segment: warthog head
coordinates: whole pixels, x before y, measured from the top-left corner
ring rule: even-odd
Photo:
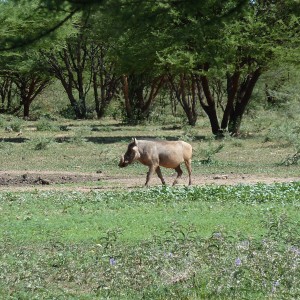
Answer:
[[[125,167],[129,164],[138,159],[140,156],[138,149],[138,143],[135,137],[132,142],[128,145],[128,148],[125,154],[121,156],[120,162],[119,162],[118,166],[121,167]]]

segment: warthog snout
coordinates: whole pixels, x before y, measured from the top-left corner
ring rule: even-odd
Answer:
[[[120,161],[118,165],[120,168],[126,167],[129,163],[128,161],[125,161],[123,154],[120,159]]]

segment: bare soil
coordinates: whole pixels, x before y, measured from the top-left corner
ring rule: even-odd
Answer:
[[[87,192],[93,190],[129,189],[144,186],[145,175],[140,175],[135,177],[131,176],[126,177],[122,176],[110,176],[106,174],[100,173],[67,172],[53,171],[18,171],[9,170],[5,171],[0,171],[0,191],[23,191],[46,190],[54,190],[77,191]],[[253,184],[258,182],[263,183],[286,182],[299,181],[300,177],[280,177],[263,175],[235,174],[222,175],[216,174],[214,175],[193,175],[193,185],[218,184],[218,185]],[[150,185],[153,186],[160,185],[159,179],[154,176]],[[171,175],[165,177],[167,184],[172,184],[174,179]],[[186,176],[179,181],[181,185],[187,184],[188,180]]]

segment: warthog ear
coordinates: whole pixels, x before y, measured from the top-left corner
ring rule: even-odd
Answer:
[[[137,146],[138,143],[136,138],[132,138],[133,141],[135,146]]]

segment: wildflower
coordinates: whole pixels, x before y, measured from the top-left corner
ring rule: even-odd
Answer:
[[[239,257],[235,260],[235,264],[236,266],[240,266],[242,263],[241,259]]]
[[[249,248],[250,242],[247,240],[243,241],[242,241],[237,245],[237,249],[246,250],[250,249]]]
[[[112,256],[109,261],[110,265],[112,266],[116,265],[116,261]]]
[[[291,246],[290,249],[290,251],[294,253],[296,256],[300,255],[300,249],[295,246]]]
[[[277,287],[280,285],[279,279],[278,281],[277,279],[274,283],[274,286]]]
[[[216,238],[221,238],[222,236],[222,234],[220,232],[216,232],[212,235]]]
[[[276,290],[276,287],[279,287],[280,283],[279,280],[276,280],[273,284],[272,288],[272,292],[273,294]]]
[[[173,253],[171,252],[167,253],[164,253],[164,256],[168,258],[173,258]]]

